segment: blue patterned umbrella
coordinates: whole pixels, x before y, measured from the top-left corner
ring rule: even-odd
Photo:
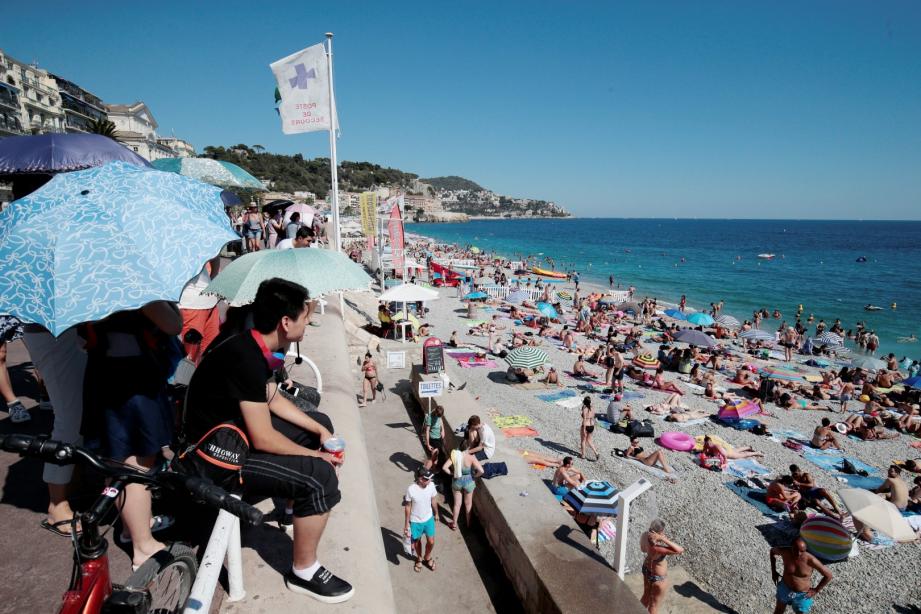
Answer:
[[[665,309],[664,314],[670,317],[681,320],[685,320],[687,315],[677,309]]]
[[[242,168],[232,163],[208,158],[164,158],[153,161],[153,166],[159,170],[176,173],[211,184],[227,188],[234,188],[266,190],[265,185],[258,179]]]
[[[697,312],[691,314],[686,317],[687,321],[693,324],[701,326],[709,326],[715,323],[714,319],[708,314],[701,312]]]
[[[59,175],[28,196],[13,202],[0,215],[0,313],[10,313],[24,320],[41,324],[56,336],[77,323],[101,319],[117,311],[137,308],[156,300],[178,300],[184,286],[226,242],[237,239],[224,210],[220,189],[188,178],[122,162],[112,162],[99,167]]]
[[[537,310],[543,315],[552,319],[560,316],[554,307],[548,303],[544,302],[538,302],[536,305]]]
[[[150,163],[123,145],[108,137],[92,134],[73,134],[52,133],[42,135],[11,137],[0,140],[0,175],[17,174],[55,174],[99,166],[108,162],[119,160],[139,166],[149,167]]]
[[[903,380],[901,383],[906,386],[912,388],[921,389],[921,376],[916,376]]]
[[[613,485],[605,481],[591,481],[572,489],[564,496],[564,502],[568,503],[577,513],[605,515],[616,515],[618,506],[618,491]]]
[[[529,298],[529,294],[522,290],[516,290],[509,293],[505,300],[507,302],[511,304],[520,304]]]

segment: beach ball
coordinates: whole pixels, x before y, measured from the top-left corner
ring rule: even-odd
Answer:
[[[839,561],[847,559],[852,549],[852,538],[850,533],[838,519],[820,515],[809,518],[801,525],[800,536],[806,543],[808,551],[820,559],[827,561]]]

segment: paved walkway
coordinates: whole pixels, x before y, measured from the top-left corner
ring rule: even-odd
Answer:
[[[381,380],[386,386],[386,398],[370,404],[361,410],[369,457],[374,475],[374,488],[390,575],[398,611],[403,613],[430,612],[441,607],[444,611],[511,612],[521,611],[518,602],[483,534],[479,529],[451,531],[445,523],[450,517],[451,497],[439,496],[442,522],[437,525],[435,551],[436,569],[434,573],[426,568],[417,574],[413,569],[413,560],[404,554],[402,532],[405,519],[401,501],[406,489],[413,480],[413,471],[422,464],[424,453],[418,434],[421,424],[413,409],[416,404],[409,391],[410,369],[386,369],[386,350],[406,350],[406,366],[420,359],[420,349],[410,343],[399,347],[387,342],[377,358]],[[357,391],[359,383],[358,354],[353,352],[352,363],[353,378]]]

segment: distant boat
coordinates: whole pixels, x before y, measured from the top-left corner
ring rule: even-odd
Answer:
[[[866,311],[879,311],[883,310],[883,308],[879,306],[871,305],[873,304],[869,304],[864,307],[865,312]]]
[[[856,259],[857,264],[858,263],[863,263],[867,262],[867,258],[865,256],[861,256]]]
[[[775,254],[771,253],[762,253],[757,255],[758,258],[761,259],[769,260],[775,258]]]

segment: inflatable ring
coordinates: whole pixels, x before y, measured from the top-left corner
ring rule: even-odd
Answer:
[[[668,449],[676,451],[689,451],[694,448],[696,441],[691,435],[683,432],[663,432],[659,438],[659,444]]]

